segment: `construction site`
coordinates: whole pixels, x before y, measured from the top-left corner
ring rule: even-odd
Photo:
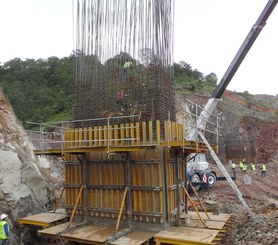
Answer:
[[[248,221],[254,225],[259,224],[263,230],[265,220],[259,212],[266,213],[271,210],[272,227],[273,234],[277,234],[277,182],[276,178],[278,161],[267,166],[272,172],[266,180],[271,191],[266,195],[268,199],[256,198],[255,192],[264,192],[261,183],[250,189],[251,180],[238,170],[237,177],[230,169],[230,163],[245,159],[248,163],[253,162],[257,163],[259,175],[259,162],[271,159],[267,153],[259,155],[255,139],[251,147],[240,152],[235,150],[237,146],[236,139],[231,137],[224,158],[223,151],[224,122],[215,110],[221,110],[219,102],[222,97],[231,98],[231,94],[224,93],[227,86],[262,29],[277,2],[270,0],[247,36],[231,64],[209,100],[186,98],[186,109],[180,110],[183,98],[178,100],[174,90],[173,57],[174,0],[132,1],[127,2],[123,0],[85,1],[75,1],[74,9],[76,57],[74,69],[74,120],[51,123],[37,123],[38,130],[28,137],[34,146],[33,153],[37,158],[58,159],[62,165],[62,183],[56,191],[53,205],[44,212],[34,209],[32,214],[22,212],[22,216],[17,219],[18,225],[30,238],[28,242],[15,242],[10,244],[84,244],[151,245],[174,244],[178,245],[199,244],[278,244],[277,235],[271,235],[266,239],[251,241],[255,236],[247,238],[243,243],[239,240],[247,234],[235,233],[237,227]],[[203,166],[207,154],[214,163],[209,172]],[[253,181],[262,181],[257,174],[252,176]],[[277,135],[277,123],[272,130]],[[227,203],[234,203],[233,208]],[[250,123],[257,124],[250,119]]]

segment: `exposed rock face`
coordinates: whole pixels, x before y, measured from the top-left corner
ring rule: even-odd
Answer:
[[[264,163],[270,162],[277,159],[278,153],[278,97],[263,95],[247,95],[234,93],[230,91],[226,91],[223,97],[223,100],[219,102],[218,106],[214,112],[219,115],[222,120],[223,134],[219,141],[219,151],[218,155],[223,162],[227,162],[230,160],[237,162],[245,158],[247,162]],[[205,96],[188,94],[184,95],[177,95],[176,100],[178,112],[177,117],[180,122],[185,119],[181,110],[188,110],[188,106],[184,105],[187,98],[191,101],[204,107],[209,98]]]
[[[9,214],[9,222],[12,229],[15,221],[19,218],[22,218],[29,214],[42,211],[43,207],[47,202],[47,183],[41,174],[38,167],[38,162],[33,153],[33,147],[28,138],[23,128],[18,124],[12,108],[4,95],[0,91],[0,164],[1,168],[0,175],[0,212]],[[13,229],[11,240],[11,244],[19,244],[18,238],[16,234],[16,230]]]

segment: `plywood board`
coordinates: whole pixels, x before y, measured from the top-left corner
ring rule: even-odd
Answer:
[[[34,225],[38,226],[47,227],[54,223],[58,221],[61,221],[69,217],[65,214],[53,213],[40,213],[42,214],[38,214],[34,215],[19,219],[18,222],[24,224]]]
[[[61,237],[69,241],[84,242],[89,242],[93,244],[94,243],[102,243],[106,241],[110,236],[114,234],[115,228],[113,227],[97,226],[91,225],[87,225],[70,231],[70,232],[61,234]]]
[[[202,220],[190,220],[189,224],[186,224],[187,227],[205,228],[220,230],[224,227],[226,222],[222,221],[218,221],[208,220],[205,221],[206,228],[204,225],[201,221]]]
[[[160,240],[166,240],[174,242],[170,244],[175,244],[174,241],[177,241],[192,242],[192,244],[197,243],[202,244],[211,243],[219,232],[220,231],[208,229],[193,228],[187,227],[169,227],[164,230],[154,235],[154,238],[159,241]]]
[[[208,214],[210,218],[210,220],[219,221],[223,221],[225,222],[232,216],[229,214],[220,213],[219,215],[215,215],[211,212],[208,212]],[[199,218],[196,212],[194,211],[188,211],[188,216],[189,214],[190,219],[195,219],[193,220],[198,219],[199,221]],[[209,220],[206,214],[204,213],[206,212],[198,212],[200,213],[202,218],[206,221],[207,220]],[[181,217],[182,218],[187,214],[182,214]]]
[[[110,244],[112,245],[139,245],[143,244],[153,237],[156,232],[150,231],[135,231],[131,233],[130,233],[127,235],[122,237],[115,241]]]
[[[59,225],[53,226],[39,231],[37,232],[41,235],[49,236],[53,237],[58,235],[60,233],[64,231],[68,228],[68,221],[67,223],[63,223]],[[71,227],[71,228],[75,226],[75,225],[73,222],[70,227]]]

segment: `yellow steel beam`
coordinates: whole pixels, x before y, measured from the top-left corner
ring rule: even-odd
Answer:
[[[47,222],[39,221],[32,220],[18,219],[18,222],[21,224],[31,225],[36,226],[45,227],[49,227],[51,224]]]

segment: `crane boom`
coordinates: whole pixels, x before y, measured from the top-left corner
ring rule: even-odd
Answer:
[[[197,128],[193,129],[189,134],[187,138],[189,140],[193,140],[197,138],[196,129],[204,129],[209,118],[212,113],[216,107],[220,99],[224,93],[228,85],[233,77],[255,41],[260,33],[262,29],[265,25],[268,18],[274,9],[278,2],[278,0],[269,0],[267,4],[263,10],[255,24],[252,27],[242,44],[224,75],[220,82],[217,86],[215,90],[212,94],[211,97],[203,109],[197,122]]]
[[[256,22],[251,29],[234,58],[230,65],[226,71],[218,86],[216,88],[211,97],[211,98],[215,98],[220,99],[222,96],[225,90],[242,62],[255,41],[263,28],[265,25],[268,18],[274,9],[278,1],[278,0],[269,0],[267,4]]]
[[[232,187],[242,203],[252,218],[255,219],[255,216],[245,201],[242,197],[240,191],[233,182],[231,178],[227,173],[224,167],[211,148],[202,133],[197,131],[200,130],[205,129],[206,123],[209,119],[212,113],[216,107],[220,99],[224,93],[228,85],[242,62],[263,28],[265,25],[268,18],[274,9],[278,2],[278,0],[269,0],[258,19],[251,29],[231,63],[220,82],[217,86],[211,97],[200,114],[195,128],[188,135],[187,139],[192,140],[196,140],[199,135],[206,144],[213,158],[224,175]],[[187,168],[188,170],[187,175],[191,177],[191,182],[195,175],[200,176],[205,173],[211,174],[209,170],[201,171],[201,167],[198,167],[200,161],[201,162],[205,162],[205,154],[198,154],[199,163],[197,160],[189,155],[190,159],[195,159],[188,162]]]

